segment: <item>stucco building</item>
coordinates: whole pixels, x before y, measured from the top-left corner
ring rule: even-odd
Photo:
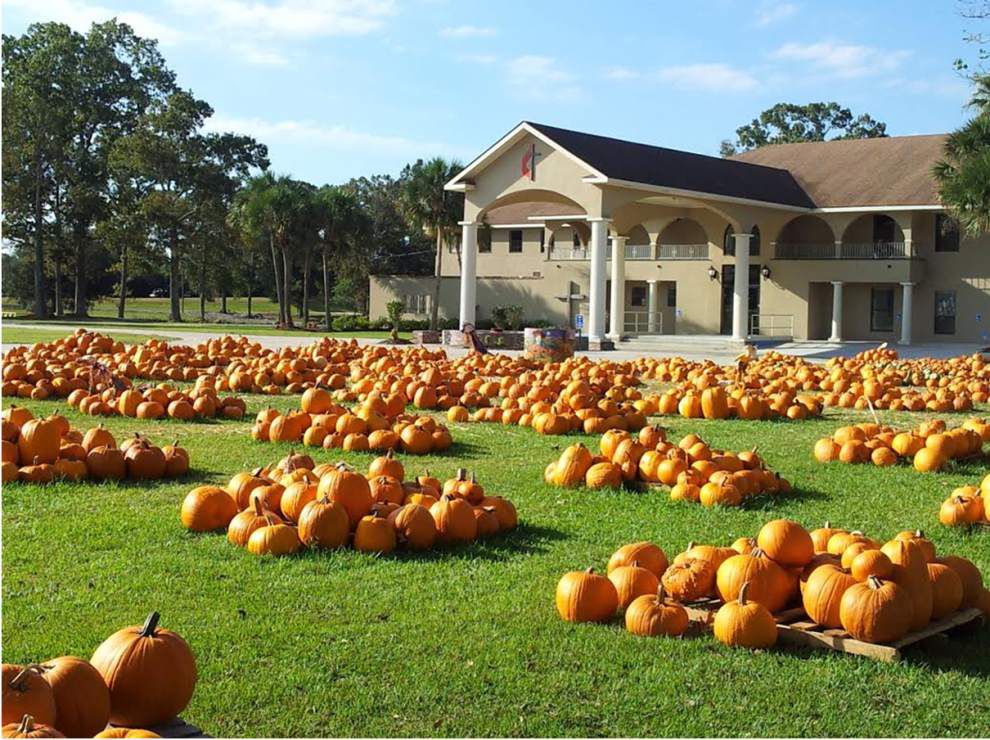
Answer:
[[[904,343],[915,341],[984,341],[990,338],[990,241],[961,237],[940,205],[931,169],[942,155],[944,135],[931,135],[769,146],[724,159],[522,122],[472,162],[446,186],[465,194],[461,240],[445,254],[439,313],[465,323],[488,317],[494,305],[517,304],[528,318],[545,318],[565,327],[581,323],[592,346],[632,336],[679,334],[792,337],[796,339],[873,339]],[[371,317],[384,316],[387,301],[404,300],[409,316],[428,316],[434,283],[433,277],[371,276]]]

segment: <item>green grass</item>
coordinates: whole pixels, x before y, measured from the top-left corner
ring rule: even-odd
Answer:
[[[8,323],[0,331],[0,338],[4,344],[33,344],[39,342],[50,342],[64,338],[67,334],[66,329],[36,329],[28,327],[19,327]],[[152,339],[162,339],[160,335],[123,332],[115,331],[107,331],[108,335],[126,344],[140,344]]]
[[[740,535],[753,535],[765,520],[783,515],[815,527],[825,520],[886,538],[902,529],[923,527],[941,551],[967,556],[990,576],[990,531],[949,530],[936,524],[937,506],[953,486],[980,480],[986,469],[976,463],[924,477],[909,469],[815,464],[809,455],[813,440],[864,414],[831,412],[825,420],[799,423],[671,421],[673,435],[696,431],[718,446],[741,450],[757,444],[770,465],[794,482],[799,494],[731,510],[709,510],[654,494],[553,489],[542,484],[542,469],[572,438],[541,438],[529,430],[486,424],[453,425],[456,446],[446,456],[403,457],[409,475],[427,468],[442,478],[466,464],[489,491],[508,496],[518,505],[522,526],[512,535],[466,547],[377,558],[346,551],[273,560],[254,558],[217,535],[191,536],[178,523],[178,507],[186,491],[203,482],[223,483],[235,472],[280,458],[290,447],[251,442],[247,422],[187,424],[110,419],[105,422],[119,436],[138,428],[160,443],[177,438],[191,451],[194,469],[184,481],[131,485],[59,484],[47,487],[8,485],[3,490],[3,656],[7,662],[26,662],[64,654],[90,655],[102,638],[158,608],[164,625],[184,635],[198,656],[199,684],[184,717],[215,736],[314,736],[665,735],[694,736],[983,736],[987,735],[990,629],[916,649],[899,665],[825,652],[785,648],[756,653],[722,647],[709,636],[681,639],[646,639],[629,636],[620,626],[570,625],[558,619],[553,604],[554,585],[564,571],[605,563],[618,545],[651,538],[673,556],[690,540],[727,544]],[[314,452],[317,462],[342,458],[364,468],[370,455]],[[36,413],[65,408],[52,402],[31,402]],[[282,409],[297,405],[296,397],[274,399]],[[66,412],[75,425],[85,428],[91,420]],[[249,398],[251,414],[271,399]],[[896,424],[915,423],[916,417],[891,415]]]

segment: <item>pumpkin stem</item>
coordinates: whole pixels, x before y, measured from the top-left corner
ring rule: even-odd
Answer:
[[[737,597],[737,601],[740,606],[745,606],[747,602],[746,597],[750,583],[750,581],[746,581],[741,587]]]
[[[594,574],[595,570],[596,569],[593,566],[589,567],[585,570],[586,575],[587,574]]]
[[[867,580],[868,584],[871,589],[876,590],[880,589],[883,585],[881,579],[874,575],[870,575]]]
[[[914,534],[915,538],[919,538],[922,539],[924,538],[924,534],[922,530],[921,529],[917,529]]]
[[[143,637],[153,637],[160,619],[160,615],[158,611],[154,611],[150,613],[140,631],[139,635]]]
[[[27,737],[29,733],[33,731],[34,727],[34,721],[32,716],[26,713],[23,717],[18,729],[18,732],[21,737]]]
[[[657,600],[659,604],[663,604],[667,597],[667,593],[662,581],[658,587],[657,594]]]
[[[256,496],[252,496],[252,500],[254,505],[254,509],[257,516],[263,516],[263,509],[262,509],[260,497]]]
[[[28,664],[10,681],[9,687],[18,690],[27,690],[21,686],[21,684],[30,672],[41,673],[40,667],[36,664]]]
[[[466,481],[468,472],[466,468],[457,468],[455,477],[459,481]]]

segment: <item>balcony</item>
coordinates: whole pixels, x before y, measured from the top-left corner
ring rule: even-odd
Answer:
[[[626,244],[624,248],[625,260],[653,260],[653,248],[651,244]],[[606,251],[606,259],[610,260],[612,256],[612,244],[608,243]]]
[[[658,259],[665,260],[707,260],[709,257],[709,247],[708,243],[699,243],[697,244],[660,244],[659,247]]]
[[[839,245],[832,243],[776,243],[775,259],[788,260],[831,260],[835,259],[852,260],[879,260],[910,259],[905,242],[874,242],[870,243],[843,243]]]

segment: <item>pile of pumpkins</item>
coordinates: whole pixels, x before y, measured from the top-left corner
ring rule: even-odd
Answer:
[[[82,413],[94,416],[111,416],[116,415],[142,419],[156,419],[167,418],[183,421],[206,418],[242,419],[246,411],[246,404],[239,396],[220,397],[212,386],[198,382],[189,393],[166,384],[143,389],[131,388],[118,392],[112,387],[97,393],[90,393],[84,389],[72,390],[66,401]]]
[[[118,445],[112,433],[100,425],[83,433],[71,428],[66,418],[56,414],[37,419],[24,407],[11,406],[2,413],[2,481],[46,484],[58,480],[118,480],[123,479],[144,480],[179,477],[188,472],[190,463],[188,452],[176,443],[159,448],[137,432]]]
[[[226,530],[228,541],[256,555],[289,555],[307,548],[332,549],[350,546],[359,551],[385,554],[399,547],[422,550],[487,538],[516,528],[518,521],[516,509],[507,498],[488,494],[475,477],[462,468],[443,484],[427,472],[407,482],[403,463],[389,451],[373,460],[365,475],[342,463],[316,465],[309,456],[291,453],[274,466],[236,474],[225,488],[201,485],[188,493],[181,506],[180,519],[186,528],[197,533]]]
[[[957,556],[936,557],[934,545],[919,532],[905,531],[883,544],[858,532],[834,528],[828,525],[810,532],[794,521],[779,519],[765,523],[755,538],[741,537],[727,547],[691,544],[669,564],[663,550],[651,542],[638,542],[620,548],[609,561],[606,577],[589,570],[568,572],[558,582],[555,605],[562,619],[573,622],[607,622],[624,610],[627,630],[639,635],[679,635],[688,628],[688,615],[682,605],[704,600],[719,603],[712,625],[715,637],[724,644],[754,648],[770,647],[778,638],[774,614],[793,604],[800,604],[810,619],[822,627],[846,630],[854,639],[875,643],[891,643],[961,609],[977,607],[990,616],[990,592],[984,587],[981,573],[971,561]]]
[[[980,486],[968,485],[958,487],[944,500],[940,507],[938,516],[941,524],[948,526],[970,526],[982,524],[990,524],[990,473],[982,479]]]
[[[557,487],[615,488],[636,480],[669,486],[672,500],[699,503],[707,507],[740,505],[747,498],[762,494],[790,493],[793,489],[789,482],[768,468],[755,449],[736,453],[713,448],[696,434],[688,434],[676,444],[667,440],[666,430],[660,426],[655,425],[642,428],[636,436],[626,431],[607,431],[599,440],[599,454],[595,455],[581,443],[566,447],[558,460],[549,464],[544,471],[544,482]]]
[[[702,376],[687,389],[672,389],[660,395],[657,404],[657,415],[679,415],[684,418],[719,420],[733,418],[748,420],[786,419],[797,421],[818,417],[822,412],[822,403],[816,395],[806,393],[796,394],[789,389],[767,394],[757,389],[738,386],[708,385],[699,391],[697,385],[714,381],[709,376]]]
[[[89,661],[73,656],[65,656],[26,666],[4,663],[2,667],[2,711],[3,737],[42,737],[99,738],[160,737],[147,729],[171,720],[186,708],[193,695],[197,678],[196,660],[192,651],[181,635],[159,626],[160,615],[153,611],[143,624],[124,628],[109,636],[96,650]]]
[[[404,400],[396,395],[388,396],[372,393],[351,410],[338,404],[324,388],[310,388],[303,393],[300,410],[283,414],[270,407],[259,412],[251,431],[252,438],[258,441],[301,443],[306,446],[353,451],[379,451],[399,449],[407,453],[420,455],[444,451],[454,443],[449,429],[431,417],[406,414]]]
[[[915,429],[900,431],[878,423],[864,423],[838,428],[831,437],[820,438],[813,447],[813,458],[822,463],[837,461],[849,464],[871,463],[879,467],[893,466],[902,460],[910,460],[916,471],[923,472],[936,472],[950,461],[981,456],[984,443],[990,441],[990,425],[980,419],[970,419],[959,427],[948,429],[944,420],[935,419],[920,423]]]

